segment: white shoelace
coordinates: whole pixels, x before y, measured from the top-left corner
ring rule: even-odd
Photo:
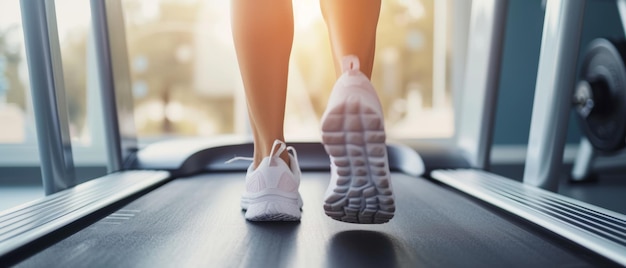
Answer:
[[[278,157],[286,150],[292,153],[295,160],[296,158],[297,160],[297,154],[294,147],[290,146],[285,146],[287,145],[283,142],[279,140],[275,140],[272,147],[272,150],[269,156],[271,160],[274,157]],[[225,162],[225,164],[229,164],[236,161],[254,161],[254,157],[248,157],[236,156]],[[276,151],[277,145],[280,145],[277,150]],[[271,161],[268,161],[268,167],[269,165]]]

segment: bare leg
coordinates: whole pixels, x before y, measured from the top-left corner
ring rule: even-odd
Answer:
[[[278,139],[284,141],[283,128],[289,60],[293,39],[293,13],[291,0],[232,0],[232,28],[234,41],[247,99],[250,120],[254,138],[254,166],[258,165],[263,158],[269,156],[274,140]],[[287,152],[280,156],[285,162],[289,163]]]
[[[361,71],[369,78],[371,78],[374,58],[376,32],[381,4],[381,0],[319,0],[322,10],[329,32],[337,77],[341,76],[341,61],[344,56],[349,55],[355,55],[359,58]]]

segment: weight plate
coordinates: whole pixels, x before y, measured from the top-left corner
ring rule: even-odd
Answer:
[[[581,128],[590,142],[596,149],[609,152],[621,149],[626,146],[626,67],[624,63],[624,56],[626,52],[625,42],[615,42],[604,39],[596,39],[590,45],[585,55],[581,70],[581,79],[575,91],[575,97],[576,108]]]

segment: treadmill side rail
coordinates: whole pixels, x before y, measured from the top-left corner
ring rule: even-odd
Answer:
[[[432,173],[433,178],[452,187],[525,219],[595,252],[621,265],[626,265],[626,216],[621,214],[557,194],[484,171],[474,170],[437,170]]]
[[[86,182],[70,189],[59,192],[5,211],[0,212],[0,264],[7,254],[15,250],[64,227],[84,217],[132,196],[138,193],[166,182],[171,177],[168,171],[125,171],[115,173]]]

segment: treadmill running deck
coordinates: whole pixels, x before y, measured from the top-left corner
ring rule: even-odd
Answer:
[[[606,266],[607,262],[602,258],[519,219],[429,180],[394,173],[392,177],[397,206],[396,217],[384,225],[362,225],[337,222],[323,214],[322,199],[329,178],[328,173],[304,172],[300,190],[304,201],[302,220],[296,223],[255,223],[246,221],[239,206],[240,194],[243,188],[243,172],[207,174],[177,179],[141,197],[102,219],[19,263],[18,267],[42,266],[77,267],[379,267],[486,267]]]

